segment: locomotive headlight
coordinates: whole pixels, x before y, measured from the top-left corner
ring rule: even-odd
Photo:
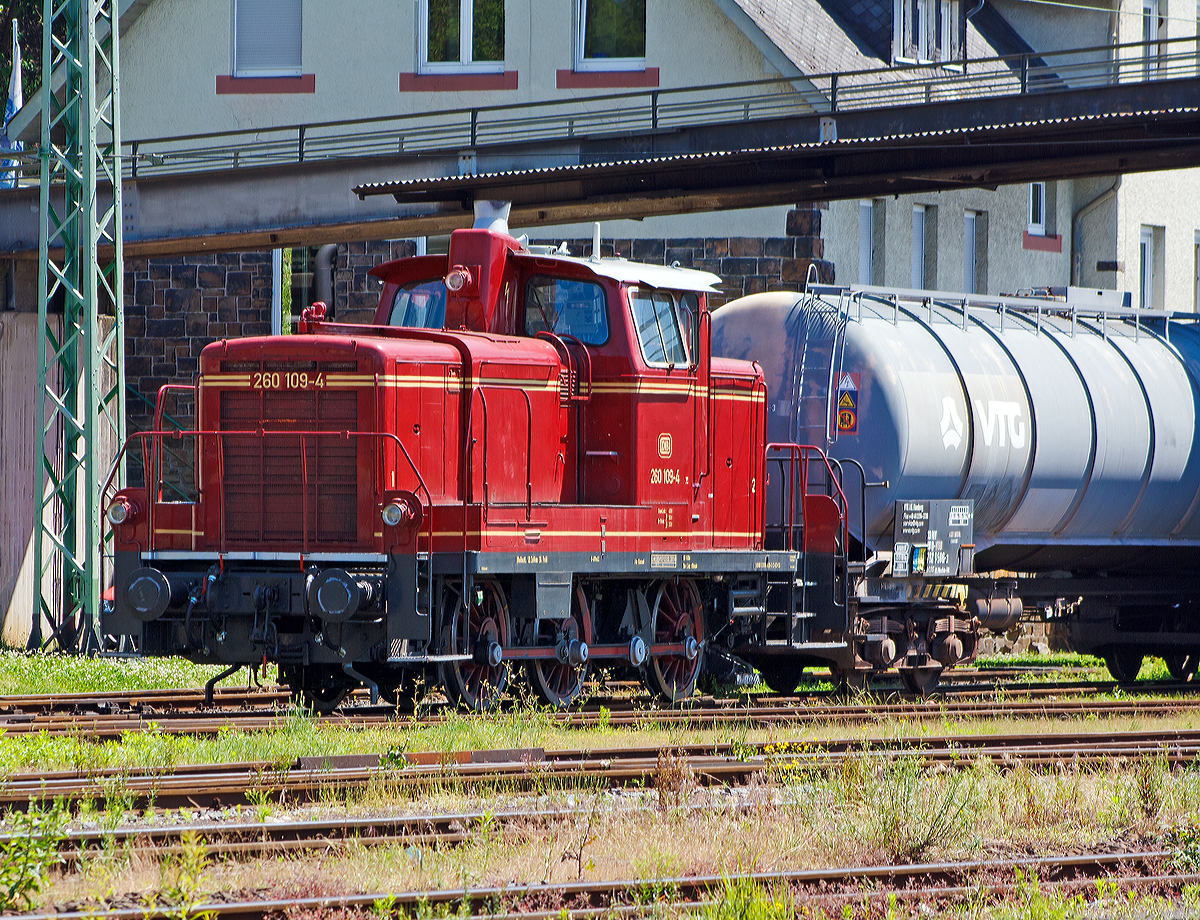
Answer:
[[[118,498],[110,504],[106,512],[109,522],[115,526],[121,525],[130,519],[133,510],[130,504],[123,498]]]
[[[449,290],[456,293],[470,285],[472,278],[470,271],[464,266],[459,265],[454,267],[445,277],[444,282]]]
[[[408,509],[398,501],[393,501],[383,507],[381,514],[384,523],[390,527],[394,527],[398,525],[405,519]]]

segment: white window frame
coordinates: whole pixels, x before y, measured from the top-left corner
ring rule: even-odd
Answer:
[[[925,229],[926,209],[924,205],[913,204],[912,217],[911,286],[914,290],[925,290]]]
[[[961,64],[956,53],[959,43],[955,19],[955,3],[951,0],[915,0],[917,7],[915,24],[909,21],[914,0],[893,0],[893,48],[892,57],[894,63],[939,63],[952,69],[961,69]],[[910,54],[906,26],[912,27],[916,34],[915,54]],[[941,44],[936,40],[941,34]]]
[[[1153,227],[1143,225],[1140,230],[1139,249],[1139,309],[1152,309],[1154,305],[1154,237]]]
[[[234,77],[266,78],[275,77],[296,77],[302,75],[303,67],[303,0],[298,0],[297,7],[297,12],[300,18],[298,25],[300,29],[300,40],[299,44],[300,58],[296,63],[296,67],[278,68],[252,68],[239,66],[238,51],[238,6],[239,0],[234,0],[233,9],[232,38],[231,42],[232,50],[232,65],[231,70]]]
[[[634,58],[584,58],[586,23],[586,9],[588,0],[575,0],[576,35],[575,40],[575,64],[574,68],[576,72],[597,72],[644,71],[646,67],[646,57]]]
[[[1141,26],[1142,30],[1141,38],[1142,42],[1159,42],[1162,38],[1160,26],[1160,7],[1159,0],[1142,0],[1141,10],[1142,14]],[[1150,78],[1156,74],[1160,65],[1159,59],[1162,48],[1153,44],[1147,44],[1142,47],[1145,77]]]
[[[967,294],[976,293],[977,280],[977,265],[976,261],[977,245],[977,212],[972,210],[965,210],[964,215],[963,254],[963,292]]]
[[[473,48],[473,12],[474,0],[460,0],[460,60],[456,62],[429,62],[428,30],[429,26],[429,0],[418,0],[418,25],[417,29],[419,72],[432,74],[441,73],[504,73],[505,61],[476,62],[471,59]]]
[[[1046,236],[1046,182],[1030,182],[1029,191],[1027,232],[1032,236]]]
[[[874,203],[870,200],[859,200],[859,256],[858,283],[868,285],[872,284],[874,255]]]

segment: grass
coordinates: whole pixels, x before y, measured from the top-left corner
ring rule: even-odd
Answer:
[[[1200,769],[1169,772],[1159,764],[1125,763],[1106,770],[1001,771],[982,761],[957,772],[923,767],[911,760],[888,762],[863,757],[825,773],[783,772],[745,787],[729,788],[677,783],[673,774],[668,797],[651,788],[637,792],[553,792],[534,801],[511,792],[481,798],[446,792],[415,802],[380,795],[353,805],[326,803],[287,815],[474,810],[493,812],[523,804],[564,808],[561,819],[526,824],[490,822],[457,847],[416,840],[369,846],[350,841],[319,852],[245,860],[201,858],[201,838],[192,838],[181,853],[167,854],[145,848],[107,854],[68,874],[54,873],[54,887],[38,895],[40,904],[102,898],[115,894],[196,904],[215,894],[256,890],[272,896],[445,889],[612,879],[635,879],[634,897],[654,907],[672,900],[671,878],[683,875],[719,875],[731,880],[706,917],[776,917],[789,901],[788,891],[759,891],[738,880],[752,872],[949,859],[1010,859],[1017,867],[1027,855],[1119,846],[1194,850],[1200,799]],[[1085,901],[1148,909],[1130,916],[1153,916],[1154,900],[1100,887],[1081,899],[1061,895],[1024,876],[1004,898],[984,887],[971,911],[943,915],[1037,920],[1081,917]],[[854,917],[866,916],[862,900],[850,900]],[[901,905],[887,916],[909,917],[915,914]]]
[[[105,692],[171,688],[200,687],[223,669],[218,666],[197,665],[180,658],[138,658],[132,659],[98,658],[64,655],[29,654],[10,650],[0,650],[0,695]],[[244,675],[236,675],[231,680],[245,679]]]

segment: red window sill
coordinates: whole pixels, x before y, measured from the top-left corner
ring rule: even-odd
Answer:
[[[1023,240],[1023,249],[1034,251],[1062,253],[1062,235],[1046,236],[1032,235],[1025,230]]]
[[[502,73],[418,74],[402,72],[399,76],[399,92],[461,92],[465,91],[514,90],[518,89],[518,71],[506,71]]]
[[[561,89],[651,88],[656,88],[660,85],[659,68],[651,67],[641,71],[619,71],[579,72],[568,69],[560,69],[556,71],[556,88]]]
[[[297,77],[233,77],[219,74],[216,78],[216,91],[217,95],[236,94],[315,94],[315,74],[304,74]]]

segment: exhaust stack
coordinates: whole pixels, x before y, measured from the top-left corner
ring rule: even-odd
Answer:
[[[474,229],[484,229],[508,235],[510,233],[508,220],[511,209],[511,202],[503,201],[475,200],[474,205]]]

